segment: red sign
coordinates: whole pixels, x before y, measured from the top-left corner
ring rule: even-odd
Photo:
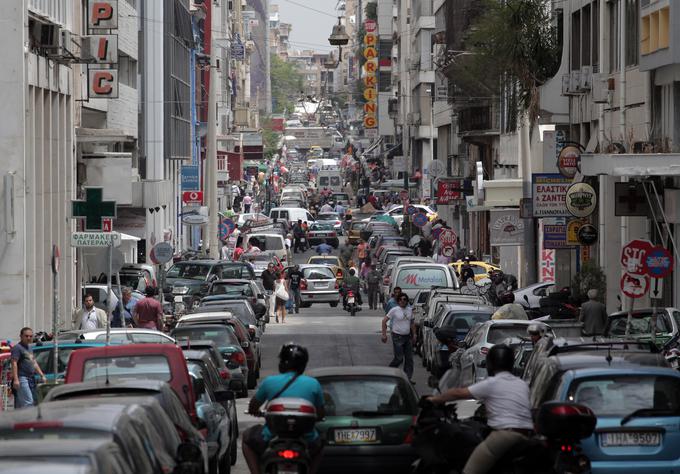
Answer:
[[[652,250],[653,246],[648,240],[637,239],[633,240],[623,247],[621,254],[621,263],[625,271],[630,274],[637,275],[646,275],[645,259],[646,255]]]
[[[185,191],[182,195],[182,201],[186,204],[191,204],[198,205],[202,204],[203,198],[203,191]]]
[[[442,230],[438,238],[441,247],[441,251],[444,256],[451,257],[454,255],[456,243],[457,243],[457,235],[453,230],[449,229],[442,229]]]
[[[462,188],[462,184],[460,180],[448,180],[440,179],[438,181],[437,200],[437,204],[449,204],[451,201],[463,199]]]
[[[110,218],[103,218],[102,221],[102,231],[105,232],[112,232],[112,219]]]
[[[646,275],[636,275],[629,273],[624,273],[621,279],[620,286],[624,295],[632,299],[639,298],[645,295],[649,289],[650,278]]]
[[[366,32],[369,33],[375,32],[377,29],[377,22],[374,20],[369,20],[371,19],[364,21],[364,27]]]

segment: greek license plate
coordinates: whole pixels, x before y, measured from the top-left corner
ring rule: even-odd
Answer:
[[[348,304],[354,304],[355,302],[355,298],[353,297],[349,298],[348,299]]]
[[[335,442],[338,444],[347,444],[370,443],[378,443],[376,428],[364,428],[362,429],[336,429],[334,433]]]
[[[296,466],[292,465],[285,465],[281,466],[277,466],[276,473],[279,474],[299,474],[299,472]]]
[[[661,442],[661,432],[606,432],[600,434],[601,444],[603,447],[626,446],[658,446]]]
[[[176,296],[178,295],[174,296],[174,302],[177,303],[182,303],[183,301],[183,297],[181,296]]]

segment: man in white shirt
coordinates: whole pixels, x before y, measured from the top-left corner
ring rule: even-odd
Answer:
[[[329,213],[335,211],[330,203],[327,203],[323,205],[320,210],[321,213]]]
[[[492,470],[496,463],[517,445],[533,434],[529,387],[524,381],[511,373],[514,363],[514,354],[512,349],[504,344],[497,344],[489,350],[486,360],[489,377],[482,381],[465,388],[453,388],[437,396],[430,397],[430,401],[437,403],[474,398],[484,403],[486,407],[488,425],[492,430],[485,440],[476,447],[463,469],[463,474],[483,474]]]
[[[106,327],[107,315],[104,311],[94,306],[94,301],[93,296],[88,294],[83,301],[84,307],[76,312],[74,316],[74,326],[82,330],[89,330],[105,328]]]
[[[414,319],[407,295],[402,293],[397,300],[398,305],[389,310],[382,321],[382,342],[387,343],[387,327],[389,321],[391,329],[394,354],[394,357],[388,366],[392,367],[399,367],[403,361],[404,367],[404,371],[410,380],[412,379],[414,367],[413,362],[413,348],[416,338]]]

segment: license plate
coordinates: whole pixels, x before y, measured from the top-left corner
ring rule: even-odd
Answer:
[[[183,301],[183,297],[181,296],[174,296],[174,302],[177,303],[182,303]]]
[[[284,465],[282,466],[277,466],[276,471],[274,471],[278,474],[299,474],[299,472],[296,466],[292,465]]]
[[[348,304],[354,304],[355,302],[355,298],[353,297],[348,299]]]
[[[601,444],[603,447],[626,446],[659,446],[661,442],[661,432],[656,432],[633,431],[629,432],[605,432],[600,434]]]
[[[319,283],[315,283],[314,286],[315,288],[320,289],[327,288],[329,284],[322,282]]]
[[[347,444],[370,443],[378,443],[376,428],[364,428],[362,429],[336,429],[334,433],[334,439],[337,444]]]

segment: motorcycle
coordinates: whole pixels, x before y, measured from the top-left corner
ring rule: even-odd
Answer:
[[[356,298],[353,290],[348,290],[346,298],[346,309],[349,313],[350,311],[351,316],[355,316],[358,309],[358,306],[356,302]]]
[[[261,458],[261,472],[265,474],[308,474],[310,470],[312,459],[308,445],[303,435],[313,429],[317,418],[315,406],[306,400],[298,398],[277,398],[270,401],[264,414],[265,422],[273,436]]]
[[[491,472],[497,474],[535,473],[540,474],[586,473],[590,471],[590,461],[581,451],[579,441],[590,436],[595,428],[596,418],[593,412],[585,406],[566,402],[548,402],[543,404],[539,410],[536,424],[537,435],[527,438],[526,442],[516,447],[496,464]],[[412,474],[449,474],[460,473],[477,445],[482,442],[490,430],[486,424],[482,414],[483,410],[478,410],[474,418],[463,420],[458,419],[456,405],[434,405],[424,396],[420,401],[420,411],[415,425],[412,445],[420,457],[412,464]]]

